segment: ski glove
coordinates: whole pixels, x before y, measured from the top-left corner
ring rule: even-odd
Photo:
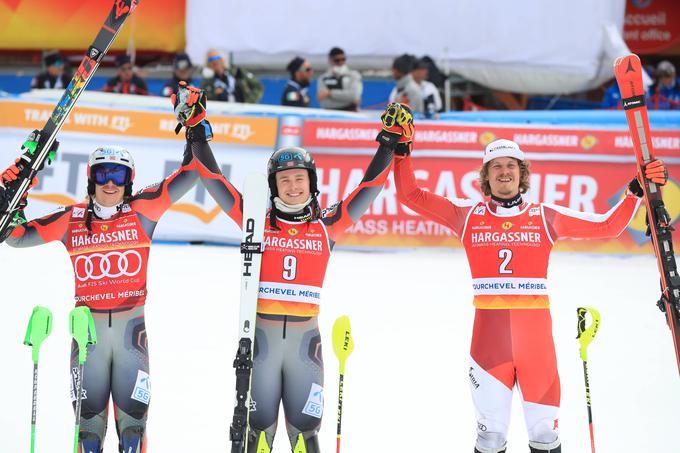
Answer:
[[[14,164],[7,168],[0,176],[2,180],[3,185],[6,185],[19,179],[22,169],[18,168],[21,163],[23,158],[24,157],[16,159]],[[38,178],[34,177],[29,186],[29,188],[36,186],[39,182]]]
[[[207,97],[204,91],[188,85],[184,81],[180,81],[179,86],[178,93],[171,95],[171,101],[174,107],[174,111],[178,121],[181,125],[189,128],[194,127],[200,123],[206,116],[206,109]]]
[[[411,150],[414,130],[413,119],[413,115],[408,105],[396,103],[391,103],[386,108],[384,112],[381,116],[382,124],[382,129],[376,138],[378,142],[394,149],[395,155],[402,156],[408,155]]]
[[[662,186],[666,184],[668,177],[668,171],[663,161],[659,160],[653,160],[645,166],[645,177],[655,183]]]
[[[644,167],[645,178],[661,186],[666,184],[668,177],[668,171],[662,160],[653,160]],[[628,188],[630,192],[640,198],[644,196],[644,191],[637,175],[629,184]]]

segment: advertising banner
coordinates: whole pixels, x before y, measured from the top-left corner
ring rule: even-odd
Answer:
[[[86,50],[103,23],[113,4],[113,0],[16,0],[0,2],[0,49],[37,49]],[[186,0],[165,0],[161,2],[142,1],[122,29],[111,50],[125,50],[132,40],[137,51],[154,50],[173,52],[183,50],[185,46],[185,18]]]
[[[626,7],[624,29],[624,40],[632,52],[640,54],[667,53],[670,48],[680,41],[680,3],[675,0],[627,0]]]
[[[604,213],[617,203],[635,172],[632,146],[626,130],[502,125],[465,124],[441,122],[418,122],[413,160],[419,186],[448,198],[482,199],[477,180],[484,145],[497,138],[510,138],[521,144],[531,162],[531,188],[525,197],[528,201],[552,203],[588,213]],[[276,146],[302,145],[314,153],[317,166],[321,208],[344,199],[360,183],[377,145],[374,139],[379,127],[376,120],[330,120],[287,115],[275,116],[223,115],[210,116],[216,135],[210,146],[224,174],[239,189],[246,174],[253,171],[265,172],[267,160]],[[180,166],[184,149],[183,134],[175,135],[173,114],[147,108],[114,107],[101,105],[76,108],[59,136],[61,144],[56,161],[40,173],[40,185],[30,191],[28,217],[44,216],[57,207],[82,201],[85,197],[87,156],[98,146],[113,144],[129,148],[136,162],[135,190],[160,181]],[[342,246],[367,248],[430,247],[460,247],[460,242],[447,228],[421,217],[398,203],[392,173],[388,181],[367,212],[337,243]],[[224,215],[202,185],[198,185],[169,209],[156,230],[156,239],[184,241],[240,242],[240,228]],[[19,153],[20,145],[30,130],[41,127],[51,110],[50,105],[40,102],[11,99],[0,101],[0,162],[10,163]],[[674,224],[680,217],[680,130],[657,130],[652,138],[658,155],[666,161],[672,178],[663,191]],[[644,208],[620,238],[600,241],[560,241],[556,248],[563,250],[606,252],[650,252],[650,244],[645,235]]]

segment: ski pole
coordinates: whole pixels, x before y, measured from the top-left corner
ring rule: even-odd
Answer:
[[[31,435],[30,452],[33,453],[35,449],[35,436],[36,426],[37,404],[38,363],[39,359],[39,350],[42,343],[51,333],[52,325],[52,312],[47,308],[36,305],[33,310],[28,323],[26,334],[24,340],[24,344],[32,347],[33,375],[32,404],[31,429]]]
[[[351,333],[350,319],[346,316],[340,316],[334,323],[332,335],[333,346],[334,352],[339,361],[339,391],[338,402],[337,425],[337,430],[336,453],[340,452],[341,428],[343,397],[343,391],[345,367],[345,362],[354,349],[354,342]]]
[[[96,332],[93,319],[89,308],[84,306],[74,308],[70,313],[69,322],[70,333],[78,345],[78,359],[79,365],[77,378],[77,382],[74,383],[76,388],[75,430],[74,439],[74,453],[78,453],[78,447],[82,398],[84,365],[87,358],[87,345],[96,345],[97,341]]]
[[[587,349],[589,345],[595,337],[600,325],[600,314],[596,309],[588,307],[579,307],[577,310],[578,322],[577,327],[578,333],[577,338],[580,344],[579,349],[583,365],[586,393],[586,399],[588,414],[591,449],[592,453],[595,453],[595,449],[594,434],[592,418],[591,400],[587,364]],[[591,314],[592,322],[586,329],[586,314]]]

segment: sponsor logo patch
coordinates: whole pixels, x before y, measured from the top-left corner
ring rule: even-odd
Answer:
[[[486,209],[486,207],[484,206],[478,206],[474,209],[473,214],[476,215],[485,215]]]
[[[131,395],[131,399],[141,402],[148,405],[150,401],[150,379],[149,374],[141,370],[138,370],[137,378],[136,383]]]
[[[77,207],[76,206],[73,210],[73,218],[84,218],[85,212],[85,208]]]
[[[323,387],[315,383],[313,383],[311,387],[309,395],[306,403],[302,412],[303,413],[310,416],[321,419],[323,412]]]

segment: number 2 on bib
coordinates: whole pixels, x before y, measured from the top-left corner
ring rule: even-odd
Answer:
[[[509,264],[512,258],[512,250],[508,249],[500,249],[498,253],[498,257],[503,260],[499,267],[499,274],[511,274],[514,272],[510,269],[507,269],[508,264]]]
[[[284,280],[291,281],[296,278],[297,268],[297,260],[295,256],[291,255],[286,255],[288,256],[284,256],[283,263],[283,273],[282,275]]]

